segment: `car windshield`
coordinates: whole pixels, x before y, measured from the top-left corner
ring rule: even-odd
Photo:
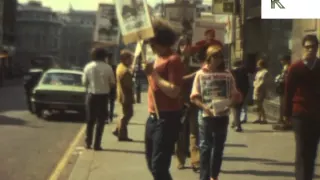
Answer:
[[[47,73],[44,78],[42,82],[42,84],[53,85],[61,85],[78,86],[82,86],[82,79],[81,81],[82,76],[80,74],[66,73]]]

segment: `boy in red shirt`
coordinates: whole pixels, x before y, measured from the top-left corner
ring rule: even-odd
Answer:
[[[303,52],[303,56],[301,60],[291,65],[289,69],[286,82],[285,99],[285,121],[290,120],[293,124],[293,128],[295,136],[296,146],[295,172],[296,180],[312,180],[314,175],[314,165],[317,154],[317,148],[319,143],[320,133],[320,108],[319,104],[320,100],[320,63],[317,54],[319,41],[315,35],[307,35],[302,39]]]
[[[169,171],[170,167],[172,154],[174,150],[174,145],[178,137],[179,131],[181,124],[180,120],[182,115],[183,101],[180,95],[182,86],[184,71],[184,67],[179,55],[172,51],[172,47],[175,43],[178,37],[177,36],[173,29],[164,22],[159,20],[154,20],[153,25],[155,36],[149,40],[150,45],[154,53],[157,54],[157,59],[152,63],[147,64],[145,71],[150,81],[148,92],[148,110],[150,114],[146,124],[145,142],[146,150],[146,157],[149,169],[153,176],[154,180],[171,180],[172,178]],[[160,118],[157,117],[156,106],[158,110]],[[153,99],[153,95],[157,104],[155,106]]]

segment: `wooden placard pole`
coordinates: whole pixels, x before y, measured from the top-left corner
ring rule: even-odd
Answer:
[[[154,91],[151,91],[151,94],[154,105],[154,107],[157,119],[159,120],[160,118],[159,112],[156,101]],[[148,63],[146,59],[145,55],[143,51],[143,41],[139,41],[139,44],[141,48],[141,54],[142,62],[146,64]],[[150,78],[152,77],[148,76],[147,77],[147,78],[149,86],[150,86],[151,79]]]
[[[142,40],[138,40],[137,43],[136,49],[135,52],[134,56],[135,55],[131,68],[132,72],[134,72],[135,67],[137,63],[137,56],[138,58],[139,54],[141,54],[142,62],[140,63],[145,63],[145,64],[149,63],[147,61],[144,53],[143,50],[144,41]],[[151,92],[152,100],[154,104],[155,112],[157,119],[161,118],[160,117],[159,112],[156,101],[154,92],[152,90]],[[150,86],[150,76],[147,76],[148,83]],[[138,39],[141,39],[139,35],[139,33],[137,33],[137,35]],[[140,53],[138,52],[137,54],[137,48],[140,48]]]
[[[139,7],[135,1],[131,1],[130,8],[136,10],[137,8],[140,9],[141,5],[142,2],[144,10],[145,11],[141,11],[138,15],[132,15],[131,13],[131,17],[137,16],[134,20],[127,17],[125,19],[123,14],[124,10],[128,5],[123,3],[123,2],[118,0],[114,0],[115,7],[117,16],[119,23],[120,29],[122,32],[123,40],[125,44],[134,43],[132,42],[137,42],[138,44],[136,48],[140,46],[141,50],[141,53],[142,61],[147,64],[147,63],[144,52],[143,51],[143,41],[144,39],[148,39],[154,37],[154,33],[150,16],[150,12],[147,4],[147,0],[142,0],[144,1],[140,2]],[[151,92],[153,102],[155,107],[155,112],[158,120],[160,118],[154,92],[153,91]],[[132,65],[134,71],[136,64],[137,59],[136,56]],[[150,76],[148,76],[148,83],[150,86]]]

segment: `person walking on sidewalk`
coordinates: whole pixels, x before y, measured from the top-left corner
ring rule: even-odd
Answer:
[[[198,71],[194,80],[190,97],[191,101],[200,108],[202,117],[199,121],[200,149],[200,180],[217,180],[221,169],[224,147],[225,142],[227,137],[227,133],[229,121],[229,109],[235,102],[239,104],[241,94],[237,91],[235,81],[231,73],[226,70],[221,46],[214,45],[209,47],[207,51],[207,55],[204,66]]]
[[[181,55],[185,70],[185,75],[183,78],[184,83],[183,84],[183,89],[182,93],[184,98],[185,108],[183,118],[182,127],[180,130],[179,137],[176,144],[176,154],[178,162],[178,169],[184,169],[185,167],[186,160],[190,152],[191,164],[193,171],[197,172],[199,169],[200,162],[198,142],[198,123],[197,119],[198,113],[198,108],[194,104],[190,103],[190,99],[189,97],[191,92],[192,84],[193,80],[195,76],[195,72],[200,68],[198,67],[190,67],[190,56],[183,53],[186,46],[191,43],[184,37],[179,41],[178,45],[178,49],[177,53]],[[205,52],[203,53],[205,57]]]
[[[101,143],[103,133],[104,129],[105,119],[108,113],[107,111],[108,97],[110,90],[115,84],[115,80],[114,73],[110,65],[105,62],[105,59],[108,53],[102,48],[95,48],[92,52],[92,61],[85,66],[84,71],[83,82],[87,88],[87,97],[86,101],[87,111],[87,119],[86,140],[86,145],[89,150],[92,144],[93,136],[93,132],[95,121],[96,123],[95,139],[94,146],[94,150],[102,150]]]
[[[261,58],[257,63],[258,72],[256,73],[254,83],[254,87],[253,98],[257,107],[258,119],[253,122],[253,123],[258,124],[267,124],[266,115],[264,107],[264,101],[267,95],[267,86],[269,78],[269,73],[267,69],[267,65],[265,60]]]
[[[249,80],[248,73],[246,69],[243,65],[243,64],[242,60],[238,60],[234,62],[234,69],[231,70],[237,86],[237,88],[241,94],[244,100],[248,93],[249,89]],[[236,128],[235,131],[238,132],[242,132],[241,119],[241,114],[243,107],[244,101],[243,101],[238,104],[235,104],[232,109],[233,118],[232,127],[232,128]]]
[[[196,54],[202,48],[206,46],[214,45],[218,45],[222,47],[223,47],[223,45],[220,41],[216,39],[216,31],[213,29],[207,29],[204,33],[204,39],[199,41],[194,44],[196,45],[188,45],[185,50],[184,50],[186,54],[191,55]]]
[[[169,171],[171,162],[172,154],[174,151],[174,146],[178,136],[181,125],[183,102],[180,94],[183,82],[182,78],[184,74],[183,62],[181,60],[179,55],[172,51],[172,47],[175,43],[177,39],[176,33],[168,23],[162,20],[155,19],[153,21],[153,25],[155,36],[149,40],[151,48],[158,57],[153,63],[148,63],[145,68],[145,71],[150,81],[148,92],[148,110],[150,114],[147,120],[146,127],[145,141],[146,153],[146,158],[149,170],[151,171],[154,180],[173,180]],[[157,117],[156,110],[156,106],[158,110],[160,118]],[[154,104],[153,97],[155,100],[156,105]]]
[[[277,94],[278,93],[280,101],[280,105],[279,116],[278,124],[273,125],[273,127],[271,127],[275,130],[292,130],[292,124],[289,122],[284,121],[284,102],[285,98],[284,94],[285,90],[285,83],[287,76],[289,67],[291,63],[291,56],[287,55],[286,55],[282,57],[281,57],[280,61],[283,67],[281,74],[276,77],[275,81],[277,85],[276,90]]]
[[[113,122],[114,115],[114,111],[116,96],[117,96],[116,93],[116,86],[112,87],[111,88],[109,98],[109,106],[108,106],[109,108],[108,113],[109,111],[108,115],[109,115],[107,118],[107,123],[112,122]],[[112,56],[113,58],[112,54],[109,54],[108,61],[109,64],[112,68],[114,73],[116,73],[116,65],[112,64],[111,62]],[[114,74],[115,76],[117,75],[115,74]]]
[[[307,35],[302,39],[303,55],[301,60],[291,65],[288,72],[286,84],[285,97],[285,121],[291,120],[295,136],[296,147],[295,162],[295,176],[296,180],[312,180],[314,176],[315,163],[320,135],[320,110],[319,106],[320,98],[320,61],[317,57],[317,54],[319,42],[316,35]]]
[[[117,136],[119,141],[131,141],[133,140],[128,137],[128,129],[127,127],[129,122],[133,115],[134,94],[133,89],[134,85],[133,84],[133,79],[132,71],[130,68],[132,64],[133,60],[133,53],[127,50],[122,50],[120,55],[120,59],[121,63],[117,66],[116,72],[117,92],[117,98],[122,107],[122,111],[123,115],[120,120],[119,120],[116,128],[113,132],[114,135]]]

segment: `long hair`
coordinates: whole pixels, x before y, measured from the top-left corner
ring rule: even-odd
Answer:
[[[217,70],[220,71],[225,71],[226,69],[226,64],[225,64],[223,52],[221,46],[217,45],[212,45],[208,47],[207,50],[206,56],[205,63],[209,64],[211,62],[212,56],[218,55],[222,57],[218,57],[222,59],[220,63],[217,67]]]

